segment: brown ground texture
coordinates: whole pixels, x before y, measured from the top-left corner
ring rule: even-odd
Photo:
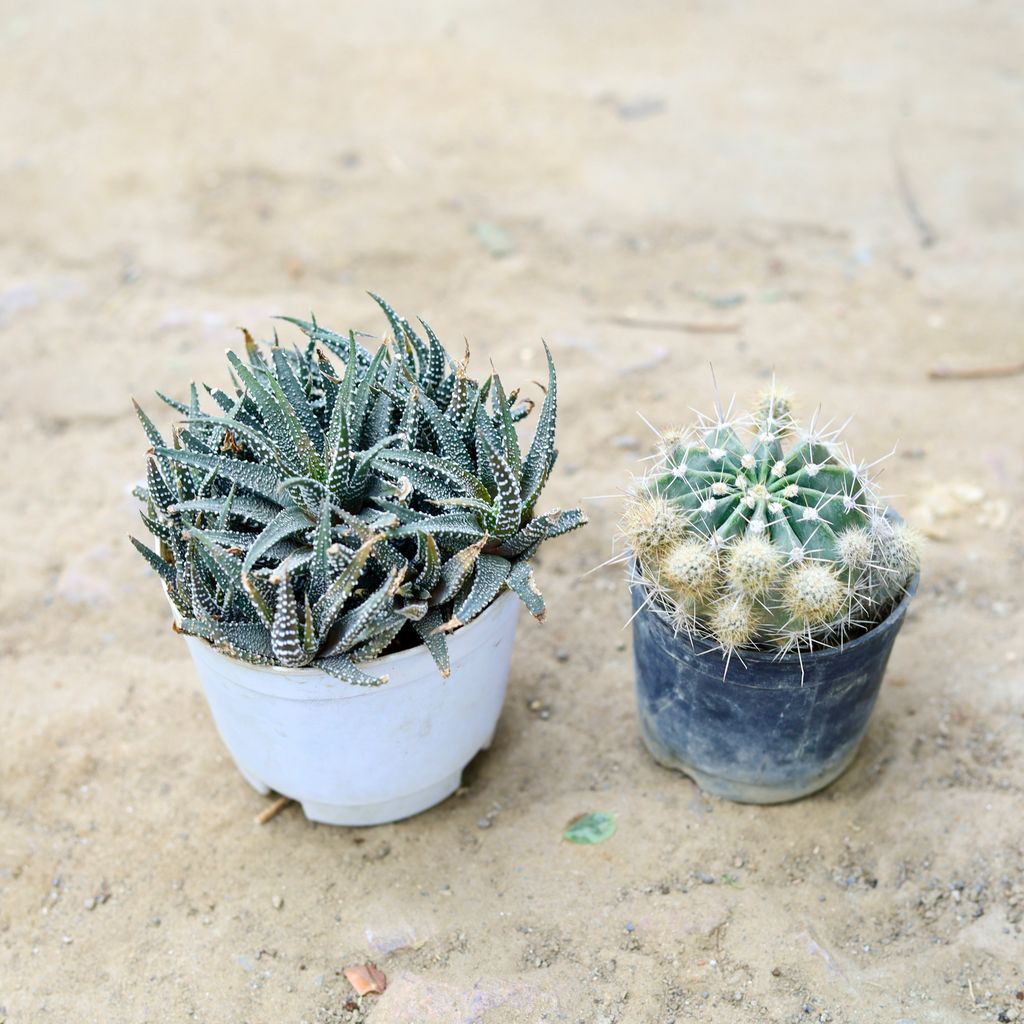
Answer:
[[[0,423],[4,480],[0,740],[0,1021],[450,1024],[465,1022],[914,1022],[1024,1020],[1024,770],[1021,524],[1024,378],[929,380],[930,367],[1004,365],[1023,359],[1024,9],[1010,0],[849,4],[834,2],[383,4],[17,3],[0,4]],[[252,819],[269,802],[246,786],[221,745],[156,581],[127,544],[144,444],[127,397],[182,392],[191,378],[222,381],[223,353],[243,323],[265,337],[277,312],[380,331],[367,288],[430,320],[456,351],[468,336],[478,371],[494,360],[511,384],[541,376],[543,335],[561,366],[560,463],[546,497],[559,506],[618,490],[653,440],[635,412],[667,427],[710,405],[710,361],[725,393],[749,394],[773,371],[825,415],[857,414],[848,435],[860,457],[881,455],[900,439],[883,480],[901,510],[929,533],[923,580],[862,750],[851,770],[822,795],[773,809],[725,804],[653,763],[639,742],[633,707],[627,595],[619,569],[583,575],[610,554],[616,501],[586,500],[592,526],[545,549],[538,576],[550,600],[548,623],[523,622],[497,743],[468,770],[463,793],[408,823],[363,830],[311,826],[293,806],[262,827]],[[560,839],[567,821],[590,809],[614,812],[619,832],[603,845],[579,848]],[[341,968],[371,959],[388,975],[387,992],[355,999]]]

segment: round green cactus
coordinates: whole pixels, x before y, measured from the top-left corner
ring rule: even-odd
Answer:
[[[795,423],[788,398],[773,389],[761,396],[747,416],[702,418],[689,432],[674,431],[663,439],[658,459],[631,494],[620,526],[641,577],[683,632],[713,638],[727,653],[739,648],[797,648],[840,643],[883,619],[919,568],[918,546],[914,533],[889,513],[869,475],[869,467],[855,464],[836,431]]]

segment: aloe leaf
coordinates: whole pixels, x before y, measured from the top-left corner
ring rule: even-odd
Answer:
[[[449,631],[469,622],[486,609],[498,595],[510,573],[511,565],[508,560],[494,555],[481,554],[477,561],[473,581],[468,593],[456,606],[453,617],[445,624],[444,629]]]
[[[467,472],[472,473],[475,467],[473,459],[460,433],[442,413],[435,402],[422,389],[418,395],[420,405],[427,423],[437,441],[442,456],[451,461]]]
[[[497,421],[496,426],[501,436],[501,452],[514,473],[518,477],[522,470],[522,457],[517,434],[515,428],[510,405],[499,377],[496,373],[493,377],[492,401]]]
[[[544,621],[546,610],[544,599],[535,582],[531,565],[527,559],[521,559],[514,564],[506,581],[508,587],[518,595],[532,615],[540,621]]]
[[[349,344],[350,338],[322,328],[318,324],[291,317],[281,316],[275,318],[295,325],[312,340],[324,346],[341,359],[347,361],[350,353]],[[356,354],[358,362],[363,365],[368,365],[370,361],[370,356],[367,350],[361,346],[357,345]]]
[[[298,508],[284,508],[264,529],[249,549],[240,570],[246,574],[251,571],[262,556],[276,543],[299,532],[308,531],[313,525],[305,514]]]
[[[404,406],[397,431],[400,439],[400,445],[404,448],[415,448],[419,419],[419,388],[415,386],[410,391]]]
[[[172,409],[186,416],[190,415],[190,406],[159,391],[155,391],[157,397]]]
[[[236,494],[231,503],[229,513],[231,518],[241,519],[260,526],[265,526],[282,510],[279,502],[268,502],[254,496],[240,496]],[[220,517],[225,508],[227,498],[199,498],[174,503],[169,509],[170,513],[187,512],[206,512]]]
[[[226,592],[234,591],[241,586],[243,568],[241,559],[230,553],[203,531],[192,531],[189,538],[197,542],[208,557],[207,564],[211,572],[215,577],[219,586]]]
[[[460,512],[455,512],[417,519],[411,522],[404,523],[392,532],[392,538],[397,539],[423,532],[427,532],[436,537],[468,538],[471,542],[489,536],[472,515]]]
[[[470,509],[477,513],[487,521],[494,518],[494,504],[475,498],[463,498],[426,499],[432,504],[444,508],[463,508]]]
[[[521,487],[526,511],[530,511],[536,502],[554,463],[556,455],[554,447],[557,412],[557,381],[553,359],[546,342],[544,346],[548,367],[548,381],[547,390],[530,448],[524,462]]]
[[[272,354],[278,384],[305,433],[318,453],[324,453],[324,433],[319,421],[309,403],[303,386],[295,376],[283,350],[275,349]]]
[[[152,447],[157,448],[161,448],[166,447],[164,440],[158,429],[136,400],[132,398],[132,404],[137,416]],[[169,472],[168,467],[160,467],[166,476]]]
[[[486,542],[487,537],[456,552],[440,567],[438,584],[431,597],[431,602],[434,606],[443,604],[452,599],[460,590],[469,578]]]
[[[286,667],[300,667],[306,663],[306,654],[300,633],[298,610],[294,591],[288,577],[288,572],[284,571],[281,576],[276,595],[273,623],[271,629],[271,645],[274,656],[278,663]]]
[[[280,477],[275,470],[266,465],[233,459],[227,457],[176,449],[161,448],[156,450],[156,455],[163,455],[175,462],[201,469],[208,470],[229,481],[233,480],[249,490],[271,501],[277,501],[277,488]]]
[[[428,534],[421,534],[416,540],[416,560],[414,564],[423,566],[414,584],[419,593],[428,593],[433,590],[440,578],[441,562],[441,554],[436,541]]]
[[[501,453],[493,449],[485,439],[480,437],[484,455],[495,483],[494,513],[491,531],[497,539],[513,535],[519,528],[523,512],[523,504],[517,476]]]
[[[443,380],[449,359],[445,350],[435,333],[427,322],[419,318],[429,341],[429,354],[421,376],[426,392],[432,396]]]
[[[220,645],[228,649],[232,655],[261,664],[273,663],[273,655],[270,634],[262,626],[249,623],[219,623],[216,628],[220,636]]]
[[[243,573],[241,577],[242,588],[250,603],[267,629],[271,629],[273,622],[273,593],[264,584],[251,574]]]
[[[280,401],[277,395],[260,381],[252,370],[233,352],[229,351],[227,357],[257,407],[266,426],[285,462],[296,472],[306,468],[295,442],[292,426],[284,410],[287,403]],[[268,384],[273,379],[268,377]]]
[[[150,565],[161,577],[167,584],[173,584],[175,579],[174,567],[143,543],[130,535],[130,541],[143,556]]]
[[[511,537],[506,538],[495,552],[507,558],[514,558],[534,549],[545,540],[571,531],[587,524],[587,517],[578,507],[570,510],[553,510],[533,519]]]
[[[376,632],[365,640],[352,648],[349,655],[353,662],[367,662],[379,657],[384,653],[397,637],[408,621],[400,615],[394,615],[378,626]]]
[[[382,622],[393,609],[394,595],[399,574],[392,570],[379,587],[359,604],[342,615],[333,630],[324,649],[324,656],[330,656],[348,650],[352,644],[358,641],[364,632]]]
[[[160,510],[166,512],[175,502],[178,496],[172,492],[171,487],[160,472],[157,456],[153,455],[148,458],[146,468],[148,493],[150,498]],[[165,451],[168,449],[156,449],[156,451]]]
[[[315,601],[326,591],[329,581],[329,550],[332,538],[331,504],[329,496],[324,495],[313,537],[313,559],[310,566],[309,591]]]
[[[392,330],[396,347],[404,361],[406,357],[406,352],[411,350],[415,354],[418,364],[422,367],[427,363],[429,356],[429,351],[422,341],[404,318],[400,317],[392,307],[379,295],[369,292],[370,297],[380,306],[386,317]]]
[[[144,512],[140,512],[140,516],[149,533],[166,544],[170,539],[171,528],[168,521],[161,521],[148,515]]]
[[[388,681],[388,676],[375,677],[366,673],[357,667],[347,655],[338,655],[316,659],[315,666],[333,676],[352,685],[372,687],[378,686]]]
[[[429,498],[444,498],[462,495],[488,500],[490,496],[481,481],[470,473],[432,453],[412,450],[383,450],[377,456],[375,464],[389,475],[406,475],[415,488]]]
[[[450,674],[450,661],[447,640],[444,633],[440,631],[444,621],[444,617],[439,609],[431,609],[423,618],[412,623],[413,627],[420,639],[427,648],[439,670],[442,677],[447,678]]]
[[[235,454],[245,451],[246,446],[259,461],[285,464],[286,460],[273,441],[263,430],[249,425],[236,417],[227,416],[221,417],[207,416],[200,420],[186,420],[191,424],[199,423],[222,428],[219,438],[214,439],[215,446],[222,453],[231,452]],[[245,443],[239,445],[239,438]]]
[[[374,535],[351,554],[349,561],[332,581],[323,595],[314,605],[313,612],[319,638],[325,637],[334,624],[339,613],[359,582],[362,571],[376,543],[381,539],[380,535]]]
[[[363,445],[373,445],[382,438],[392,433],[392,424],[394,416],[394,404],[391,394],[398,379],[399,367],[397,363],[391,361],[383,382],[379,388],[376,399],[373,404],[364,429]]]
[[[389,355],[386,346],[381,346],[375,353],[365,374],[352,395],[349,420],[354,445],[362,444],[362,437],[366,421],[367,412],[370,407],[370,400],[373,388],[377,385],[381,368]]]

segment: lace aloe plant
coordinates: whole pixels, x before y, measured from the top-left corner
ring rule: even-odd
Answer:
[[[702,417],[690,431],[676,431],[664,437],[655,463],[629,496],[620,527],[633,561],[652,598],[684,633],[713,639],[727,654],[743,648],[777,648],[783,652],[820,645],[836,645],[870,628],[886,616],[919,568],[916,536],[886,509],[867,466],[856,464],[840,441],[840,432],[811,424],[803,430],[793,418],[790,400],[772,387],[749,415]]]
[[[544,618],[544,601],[533,579],[530,560],[542,542],[585,524],[581,510],[536,512],[537,501],[555,463],[556,367],[547,348],[548,384],[531,444],[524,452],[515,427],[534,408],[531,401],[506,392],[497,373],[478,383],[467,375],[467,360],[455,363],[425,322],[420,333],[375,295],[388,321],[392,338],[371,354],[355,331],[343,336],[310,322],[283,317],[306,335],[302,346],[258,345],[245,333],[245,359],[230,351],[231,388],[203,387],[216,409],[204,410],[194,383],[187,403],[160,395],[181,417],[169,445],[137,403],[135,408],[150,441],[145,486],[138,488],[144,524],[157,542],[156,551],[134,537],[132,542],[161,577],[185,632],[205,639],[227,654],[258,664],[297,667],[313,665],[352,683],[382,682],[359,665],[380,655],[422,641],[445,676],[450,671],[446,634],[478,616],[506,589],[516,592],[536,618]]]

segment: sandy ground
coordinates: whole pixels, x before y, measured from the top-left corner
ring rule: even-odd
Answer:
[[[4,477],[0,737],[0,1021],[453,1024],[457,1022],[932,1022],[1024,1020],[1024,755],[1021,524],[1024,377],[969,382],[928,380],[930,366],[999,364],[1022,358],[1024,243],[1024,10],[1011,0],[846,4],[835,2],[384,4],[14,3],[0,3],[0,423]],[[710,401],[709,360],[726,392],[748,393],[773,370],[828,415],[857,414],[848,436],[864,458],[901,444],[883,479],[903,510],[931,532],[924,577],[859,760],[830,791],[790,807],[726,805],[654,764],[639,745],[632,704],[627,595],[616,570],[582,576],[609,554],[615,502],[588,500],[593,525],[546,550],[539,575],[551,603],[547,625],[523,624],[498,742],[467,771],[465,793],[411,822],[361,831],[310,826],[293,807],[262,828],[252,818],[267,802],[246,786],[223,750],[156,583],[125,541],[144,444],[127,399],[221,377],[222,353],[241,323],[266,336],[272,313],[314,311],[325,324],[380,329],[365,289],[427,316],[456,349],[467,335],[479,370],[493,357],[510,382],[541,376],[540,336],[555,347],[563,382],[560,467],[548,496],[552,505],[616,491],[652,440],[635,412],[668,427]],[[559,840],[567,820],[588,809],[617,814],[619,832],[605,845],[577,848]],[[388,974],[386,994],[354,1002],[340,968],[371,958]],[[622,325],[628,316],[719,327],[716,333]]]

